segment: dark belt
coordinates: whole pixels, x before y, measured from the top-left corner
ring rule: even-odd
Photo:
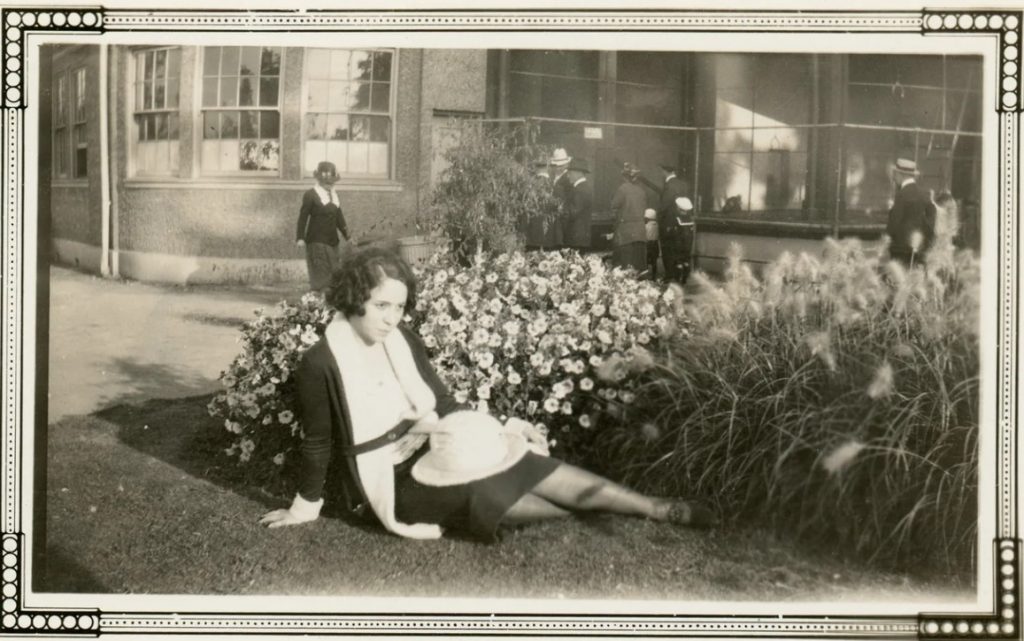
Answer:
[[[394,427],[379,436],[359,444],[341,448],[341,453],[346,456],[352,456],[352,457],[378,449],[386,445],[393,443],[403,436],[417,423],[409,418],[400,422]]]

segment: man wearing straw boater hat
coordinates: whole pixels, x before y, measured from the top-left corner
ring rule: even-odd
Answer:
[[[591,240],[591,223],[593,204],[593,190],[588,177],[589,169],[587,162],[583,159],[573,157],[570,162],[567,175],[570,186],[567,215],[563,219],[563,246],[580,251],[590,248]]]
[[[892,169],[893,178],[898,187],[894,202],[889,214],[886,232],[890,238],[890,257],[909,267],[920,263],[924,254],[931,245],[934,234],[936,209],[928,193],[916,183],[916,179],[919,174],[916,162],[905,158],[898,158]]]
[[[569,168],[572,158],[564,148],[556,148],[549,162],[551,167],[553,195],[558,204],[558,215],[555,225],[558,229],[559,247],[563,247],[567,245],[566,230],[571,227],[571,204],[573,187],[569,174]]]

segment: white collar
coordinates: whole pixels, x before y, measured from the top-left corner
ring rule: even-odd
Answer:
[[[582,176],[573,183],[573,187],[575,187],[582,183],[586,181],[586,177]]]
[[[673,178],[677,177],[675,172],[671,172],[668,176],[667,175],[664,182],[666,183]]]
[[[340,207],[340,200],[335,190],[332,185],[329,191],[323,187],[319,183],[315,183],[314,188],[321,202],[325,206],[332,203]]]
[[[901,189],[907,185],[915,182],[915,178],[913,177],[908,177],[901,182],[900,187]]]

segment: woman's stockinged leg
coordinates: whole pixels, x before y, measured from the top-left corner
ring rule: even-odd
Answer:
[[[556,505],[575,510],[597,510],[646,517],[663,521],[667,516],[671,503],[663,499],[649,497],[585,470],[562,462],[558,468],[533,488],[532,494]]]
[[[501,518],[502,524],[513,525],[554,518],[562,518],[570,515],[572,513],[539,496],[529,493],[522,496]]]

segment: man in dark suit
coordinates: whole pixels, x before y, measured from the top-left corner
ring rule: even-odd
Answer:
[[[659,234],[664,272],[666,282],[684,282],[681,265],[685,262],[681,236],[678,232],[676,221],[677,207],[676,203],[679,198],[689,198],[689,185],[677,177],[674,166],[666,164],[660,164],[663,180],[663,184],[658,207]],[[689,254],[689,245],[685,249]]]
[[[589,248],[591,243],[591,222],[593,206],[593,190],[588,177],[589,169],[586,161],[579,158],[573,157],[569,165],[569,170],[567,174],[570,187],[567,204],[568,210],[563,221],[563,242],[564,246],[581,252]]]
[[[886,232],[890,238],[890,257],[908,267],[921,263],[923,256],[931,246],[934,236],[936,209],[928,193],[916,183],[916,178],[919,174],[915,162],[904,158],[898,158],[893,168],[893,177],[898,186],[893,206],[890,210]]]

